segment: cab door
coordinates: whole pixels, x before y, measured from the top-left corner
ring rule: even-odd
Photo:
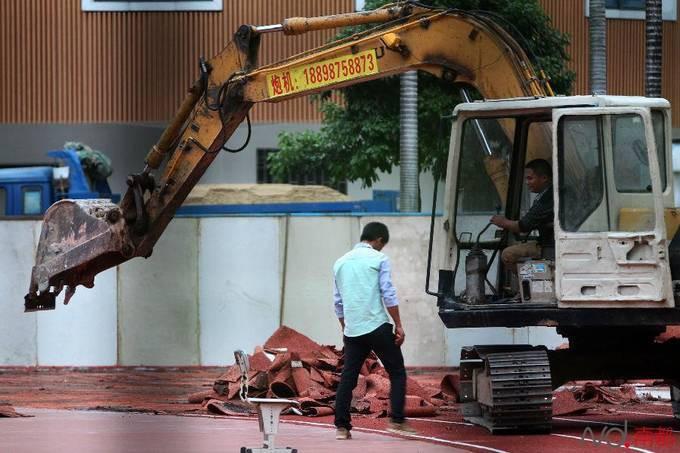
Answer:
[[[662,190],[650,109],[602,107],[562,109],[553,111],[553,145],[556,255],[555,288],[559,307],[660,307],[673,305],[662,199]]]

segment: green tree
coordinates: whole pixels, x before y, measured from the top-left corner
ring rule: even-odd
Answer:
[[[393,166],[399,164],[399,78],[394,76],[341,89],[343,102],[339,104],[333,101],[327,92],[317,97],[324,120],[319,132],[283,133],[279,136],[280,152],[269,155],[269,164],[275,179],[282,180],[290,173],[323,169],[333,182],[358,181],[369,187],[377,181],[379,172],[390,172]],[[557,93],[568,94],[575,74],[566,67],[569,56],[566,51],[569,41],[566,35],[553,28],[550,20],[536,0],[430,0],[422,3],[441,7],[489,11],[497,14],[501,23],[535,58],[534,64],[551,76],[551,84]],[[421,171],[431,170],[442,177],[446,159],[448,137],[442,141],[442,114],[451,111],[460,100],[457,92],[453,86],[429,74],[420,72],[418,112],[419,130],[419,163]],[[341,38],[363,30],[366,26],[344,28],[336,38]],[[385,0],[366,0],[365,9],[370,10],[390,2]],[[448,125],[443,135],[448,136]]]

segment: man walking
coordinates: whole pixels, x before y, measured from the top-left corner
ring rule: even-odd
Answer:
[[[391,422],[388,431],[410,433],[416,432],[405,423],[404,412],[406,385],[406,372],[400,347],[405,337],[399,314],[398,301],[392,284],[389,259],[381,251],[389,240],[388,228],[380,222],[370,222],[364,228],[359,243],[349,252],[337,260],[334,266],[335,289],[334,294],[335,311],[343,330],[344,354],[344,363],[336,398],[335,416],[336,436],[338,440],[351,439],[351,424],[350,409],[351,399],[362,365],[370,352],[374,351],[388,372],[390,381]],[[395,324],[389,322],[388,311]]]

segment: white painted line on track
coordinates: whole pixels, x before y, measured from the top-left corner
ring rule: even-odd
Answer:
[[[624,425],[620,423],[610,422],[605,422],[586,419],[578,419],[559,417],[553,417],[553,420],[559,420],[566,421],[583,423],[588,424],[596,424],[614,426],[622,426]]]
[[[455,441],[434,437],[399,433],[398,435],[402,437],[417,439],[434,441],[435,442],[472,448],[495,453],[511,453],[507,451],[467,442]],[[336,428],[332,424],[294,420],[282,420],[280,422],[285,423],[315,426],[329,428]],[[353,430],[375,433],[386,435],[393,435],[397,433],[387,432],[389,431],[368,428],[354,427]],[[214,416],[214,418],[225,418],[257,421],[257,417],[233,416]],[[204,416],[201,414],[186,414],[189,416]],[[451,422],[455,424],[460,422]]]
[[[421,418],[417,418],[409,417],[406,419],[410,420],[425,421],[433,423],[452,424],[470,426],[477,426],[473,424],[466,422],[449,421],[445,420],[440,420]]]
[[[657,416],[674,418],[674,416],[673,415],[657,413],[649,413],[633,411],[625,411],[617,410],[616,414],[617,413],[625,413],[637,415]]]
[[[408,438],[428,440],[453,445],[468,447],[496,453],[510,453],[506,451],[481,445],[459,441],[452,441],[435,437],[416,435],[418,434],[406,434],[398,433],[399,436]],[[335,425],[330,424],[292,420],[281,420],[285,423],[303,424],[324,427],[330,427],[335,428]],[[354,427],[353,430],[390,435],[397,433],[392,433],[385,430],[381,430],[368,428]]]
[[[595,424],[612,426],[623,427],[624,425],[620,423],[610,422],[606,422],[584,419],[577,419],[558,417],[553,417],[554,420],[561,420],[566,421],[577,422],[587,424]],[[671,429],[670,431],[674,433],[680,433],[680,431]]]
[[[495,453],[510,453],[507,451],[462,441],[454,441],[433,437],[417,435],[402,434],[398,434],[399,436],[409,438],[425,440],[452,445],[472,448]],[[597,424],[613,426],[624,426],[617,423],[603,422],[592,420],[583,420],[560,417],[553,417],[553,419],[593,424]],[[325,423],[301,421],[295,420],[281,420],[282,423],[286,423],[308,425],[322,427],[334,428],[334,425]],[[443,423],[446,424],[460,424],[472,426],[477,426],[470,423],[440,420],[433,420],[418,418],[407,418],[410,420],[414,420]],[[395,434],[384,430],[356,427],[352,430],[375,433],[386,435]],[[583,439],[580,437],[566,434],[552,433],[549,435],[581,441],[595,442],[591,439]],[[213,416],[210,418],[227,418],[257,421],[257,417],[235,416]],[[654,453],[653,451],[644,449],[638,447],[621,445],[620,448],[624,448],[642,453]],[[642,415],[666,415],[662,414],[645,413],[626,411],[628,413]],[[186,414],[186,416],[195,416],[204,417],[204,415],[198,414]],[[676,434],[680,431],[671,430]]]
[[[565,438],[574,439],[580,441],[586,441],[595,443],[596,442],[592,439],[587,438],[583,438],[576,436],[563,434],[551,433],[552,436],[562,437]],[[638,451],[642,453],[654,453],[653,451],[644,449],[637,447],[631,446],[619,445],[619,448],[625,448],[623,449]],[[613,447],[613,445],[608,445],[609,447]]]

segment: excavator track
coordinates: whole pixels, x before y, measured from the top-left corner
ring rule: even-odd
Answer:
[[[474,392],[476,396],[475,401],[468,404],[466,420],[484,426],[493,433],[513,431],[533,432],[550,430],[552,414],[552,388],[549,359],[546,350],[528,347],[524,350],[514,348],[508,351],[504,351],[488,352],[482,347],[479,351],[476,370],[472,375]]]

